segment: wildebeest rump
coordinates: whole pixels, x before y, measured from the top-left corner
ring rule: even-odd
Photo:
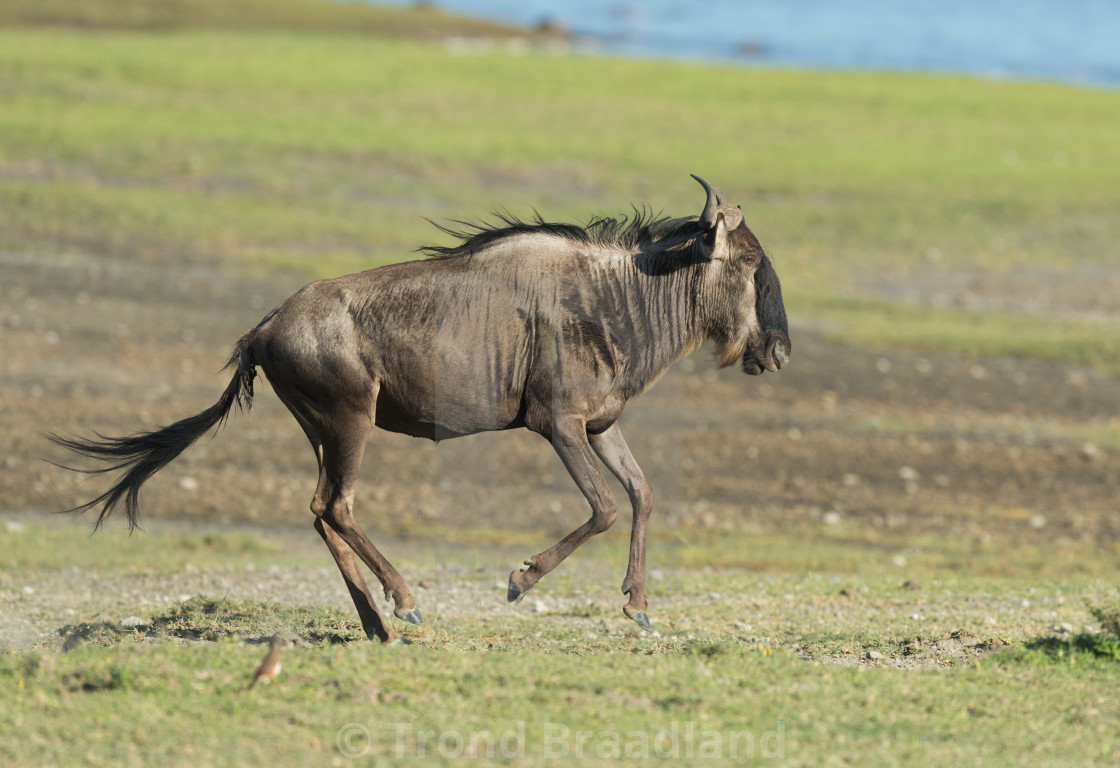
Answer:
[[[421,619],[409,587],[356,523],[352,510],[356,480],[367,437],[372,427],[437,440],[522,426],[548,439],[590,504],[591,519],[509,576],[508,600],[517,600],[588,538],[612,526],[618,507],[597,465],[596,456],[624,485],[634,509],[629,561],[621,591],[630,596],[623,612],[646,629],[645,541],[653,494],[616,423],[628,402],[655,382],[672,364],[712,339],[721,366],[738,362],[749,375],[780,369],[792,350],[778,276],[738,208],[727,204],[721,191],[695,176],[705,189],[706,203],[699,218],[658,219],[639,210],[630,218],[595,218],[583,226],[502,218],[499,225],[466,225],[455,247],[428,247],[428,258],[309,284],[282,303],[239,340],[228,363],[235,375],[216,404],[201,413],[158,430],[127,437],[86,440],[50,436],[55,442],[107,464],[93,472],[124,472],[111,488],[74,512],[100,507],[99,524],[123,502],[131,527],[137,524],[139,491],[145,481],[228,415],[234,404],[250,404],[258,366],[306,433],[319,464],[319,479],[311,504],[315,526],[338,564],[368,636],[391,642],[397,634],[381,617],[358,565],[359,557],[381,582],[398,618],[417,624]]]

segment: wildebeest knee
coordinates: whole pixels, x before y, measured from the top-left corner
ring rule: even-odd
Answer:
[[[315,499],[312,503],[312,511],[334,529],[343,532],[352,526],[353,520],[351,513],[352,509],[350,501],[344,497],[337,496],[328,500]]]

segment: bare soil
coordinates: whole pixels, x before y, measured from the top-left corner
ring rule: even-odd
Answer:
[[[860,352],[800,326],[793,320],[793,363],[781,373],[748,378],[733,368],[717,370],[705,349],[683,362],[627,410],[623,430],[658,494],[658,527],[777,526],[834,515],[880,528],[962,535],[1005,534],[1114,540],[1120,535],[1120,452],[1112,442],[1120,425],[1120,378],[1031,360],[962,358],[954,355]],[[256,279],[229,276],[200,265],[173,269],[76,257],[51,259],[0,255],[0,325],[4,358],[0,386],[0,506],[12,512],[50,512],[86,501],[104,488],[106,479],[62,471],[42,460],[69,462],[72,458],[43,440],[41,432],[124,434],[155,427],[198,412],[213,403],[228,381],[221,369],[236,338],[301,284],[292,278]],[[582,521],[584,503],[544,440],[522,431],[432,443],[377,431],[369,441],[356,510],[372,530],[404,532],[417,525],[568,531]],[[144,495],[144,513],[158,518],[217,522],[310,523],[309,501],[315,477],[313,456],[293,419],[262,382],[251,414],[234,414],[220,435],[189,450],[150,484]]]

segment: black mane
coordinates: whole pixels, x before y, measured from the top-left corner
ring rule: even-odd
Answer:
[[[425,246],[419,250],[430,258],[445,258],[468,257],[503,239],[524,234],[543,234],[565,239],[573,243],[636,250],[653,243],[699,233],[703,230],[697,218],[691,217],[673,219],[653,213],[651,209],[634,207],[632,216],[623,215],[617,218],[593,217],[584,225],[546,222],[536,210],[531,221],[525,222],[507,211],[494,212],[495,222],[482,221],[476,222],[453,221],[459,228],[428,221],[442,232],[461,241],[457,246]]]

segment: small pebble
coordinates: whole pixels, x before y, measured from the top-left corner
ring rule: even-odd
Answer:
[[[128,627],[136,627],[145,624],[144,620],[139,617],[133,616],[124,618],[120,622],[121,626]]]
[[[884,655],[877,651],[868,651],[866,654],[866,658],[873,661],[884,660]]]

